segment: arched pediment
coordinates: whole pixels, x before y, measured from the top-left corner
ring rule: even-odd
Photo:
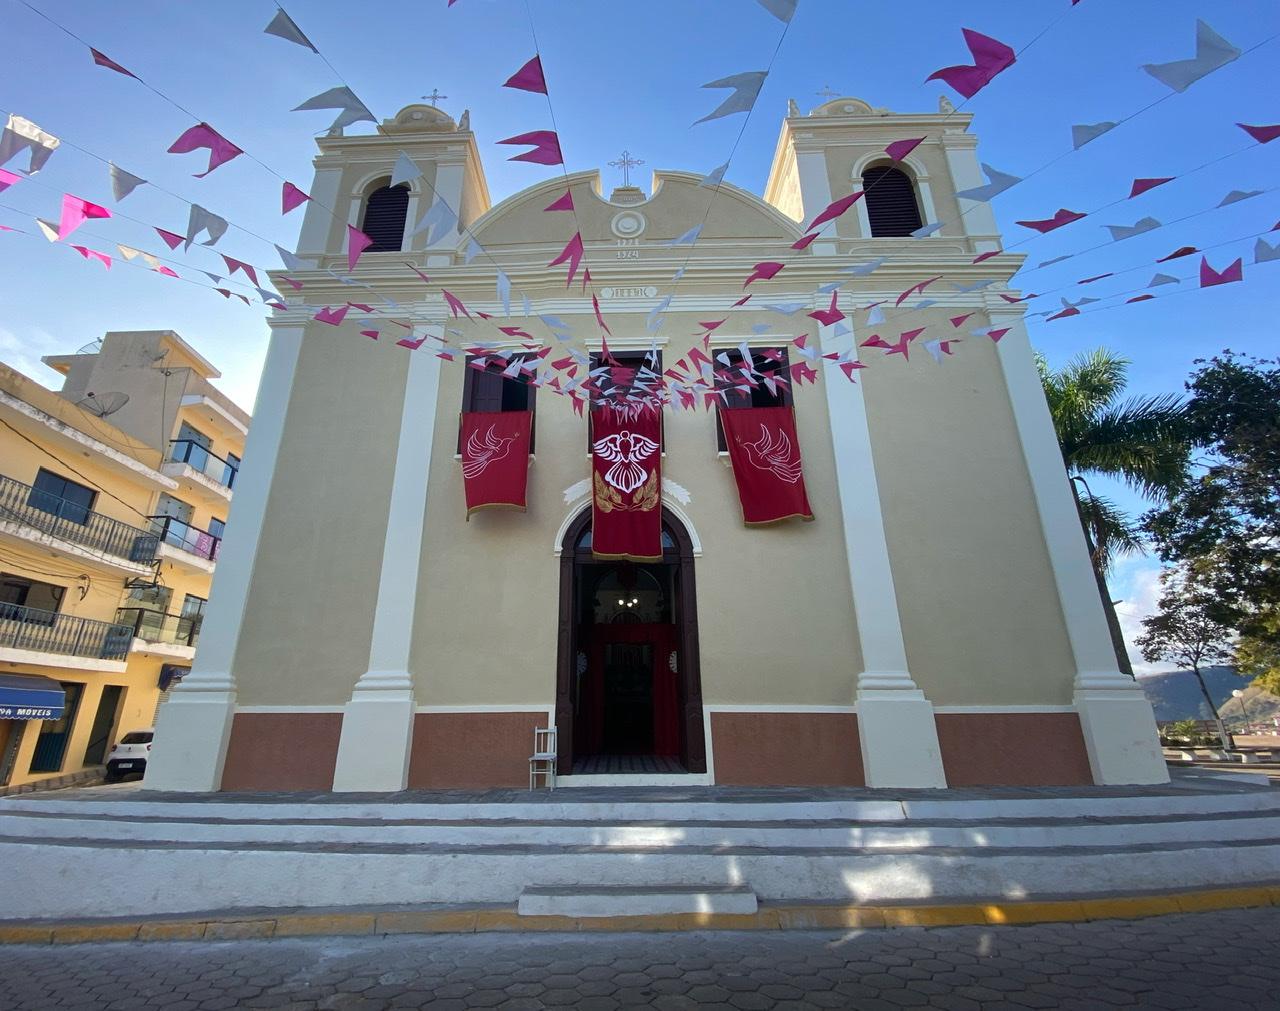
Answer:
[[[412,104],[402,109],[394,118],[383,121],[379,130],[386,134],[457,132],[458,124],[444,111],[430,105],[422,104]]]
[[[827,102],[814,109],[810,115],[828,117],[863,116],[882,116],[891,114],[888,109],[873,107],[863,100],[853,97],[840,97]]]
[[[563,244],[569,234],[566,225],[579,227],[586,242],[619,240],[664,249],[689,230],[706,221],[692,255],[701,255],[712,246],[704,240],[714,240],[719,247],[766,242],[792,242],[801,236],[799,225],[752,193],[725,181],[718,189],[699,185],[705,177],[699,173],[663,171],[654,172],[652,196],[640,203],[613,203],[603,195],[598,171],[585,171],[567,176],[575,207],[573,215],[544,210],[566,192],[566,178],[549,180],[514,194],[489,210],[470,227],[478,242],[485,247]]]

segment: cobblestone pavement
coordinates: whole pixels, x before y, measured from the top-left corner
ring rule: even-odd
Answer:
[[[646,934],[486,934],[6,947],[0,950],[0,1004],[7,1008],[180,1009],[211,1011],[233,1008],[371,1009],[408,1007],[529,1009],[558,1006],[591,1009],[640,1006],[668,1009],[854,1008],[863,1011],[916,1007],[981,1011],[994,1008],[1273,1008],[1280,1007],[1279,908],[1267,908],[1076,924],[820,932]]]

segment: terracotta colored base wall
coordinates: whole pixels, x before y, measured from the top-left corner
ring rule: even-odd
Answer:
[[[712,712],[711,729],[716,784],[725,785],[830,785],[863,786],[864,779],[856,714],[850,713],[800,713]]]
[[[1073,713],[967,713],[936,715],[936,724],[947,783],[952,787],[987,785],[1033,786],[1093,784],[1092,776],[1078,716]]]
[[[547,726],[548,714],[541,712],[467,713],[420,713],[415,716],[408,783],[410,789],[475,789],[497,787],[528,787],[529,760],[534,742],[533,729]]]
[[[225,791],[327,791],[332,789],[337,750],[343,717],[341,713],[235,713],[221,787]]]

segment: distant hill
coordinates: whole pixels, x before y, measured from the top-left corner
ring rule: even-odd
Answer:
[[[1138,677],[1138,682],[1153,707],[1157,722],[1209,718],[1206,705],[1194,674],[1189,671],[1169,671]],[[1232,695],[1232,690],[1246,690],[1249,715],[1255,722],[1280,713],[1280,699],[1250,686],[1248,680],[1237,675],[1232,667],[1216,666],[1202,670],[1206,684],[1224,719],[1233,724],[1241,720],[1241,704]]]

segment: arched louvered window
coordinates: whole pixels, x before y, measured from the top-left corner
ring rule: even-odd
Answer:
[[[409,192],[407,185],[401,184],[394,187],[383,186],[373,191],[367,199],[361,226],[361,230],[373,240],[366,252],[401,251],[408,210]]]
[[[869,168],[862,175],[867,213],[872,237],[907,237],[923,225],[913,181],[905,172],[892,166],[882,165]]]

